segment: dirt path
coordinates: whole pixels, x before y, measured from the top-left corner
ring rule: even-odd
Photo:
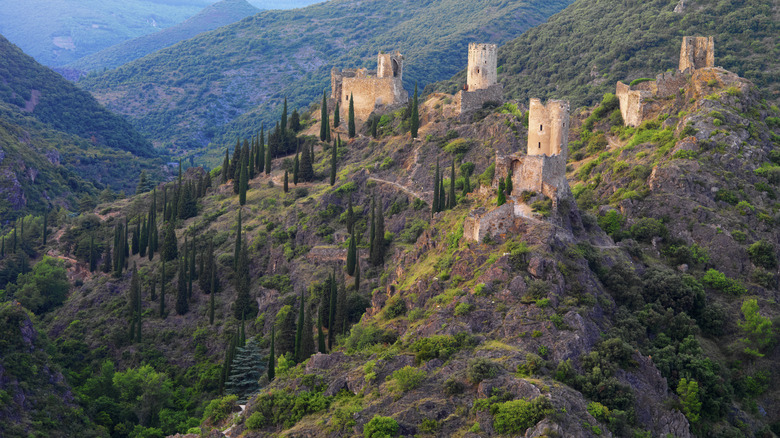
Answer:
[[[408,194],[417,198],[425,200],[426,202],[430,202],[428,198],[432,196],[427,193],[418,193],[402,185],[395,182],[382,179],[374,177],[370,177],[369,180],[372,180],[376,182],[387,184],[394,186],[404,192]]]

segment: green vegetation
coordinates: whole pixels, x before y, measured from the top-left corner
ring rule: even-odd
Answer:
[[[498,433],[510,435],[523,435],[528,428],[533,426],[548,415],[555,413],[551,404],[547,397],[538,397],[531,401],[521,400],[508,401],[503,403],[496,403],[491,406],[491,412],[494,417],[494,421],[493,426]]]
[[[376,415],[364,426],[364,438],[391,438],[397,436],[399,432],[399,425],[393,418]]]

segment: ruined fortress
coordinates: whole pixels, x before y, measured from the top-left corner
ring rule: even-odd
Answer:
[[[569,103],[565,101],[551,100],[545,105],[538,99],[531,99],[529,106],[529,122],[527,154],[515,153],[508,156],[497,156],[494,179],[491,186],[479,188],[483,196],[491,196],[497,191],[499,179],[507,177],[511,168],[513,190],[506,203],[490,210],[478,209],[471,211],[464,224],[464,235],[473,240],[480,241],[487,235],[506,235],[519,231],[526,220],[533,217],[532,209],[520,199],[523,192],[541,193],[552,200],[553,208],[557,208],[558,200],[571,195],[566,175],[566,166],[570,125],[569,118]]]
[[[465,114],[482,108],[485,102],[492,101],[499,102],[503,101],[503,85],[497,83],[497,44],[484,44],[470,43],[468,51],[467,83],[464,89],[456,94],[454,102],[460,114]]]
[[[357,121],[365,121],[377,108],[406,103],[408,99],[408,93],[404,90],[402,82],[404,57],[398,52],[391,54],[384,54],[379,52],[377,63],[377,70],[357,69],[346,69],[340,70],[334,67],[331,72],[332,101],[339,102],[341,115],[346,119],[349,106],[350,96],[353,96],[355,117]]]
[[[621,113],[626,126],[638,127],[654,107],[654,100],[658,98],[664,98],[675,95],[687,82],[693,71],[704,68],[714,67],[714,42],[713,37],[684,37],[680,53],[679,66],[677,71],[660,74],[654,80],[642,82],[631,86],[619,81],[616,86],[616,95],[619,99]]]

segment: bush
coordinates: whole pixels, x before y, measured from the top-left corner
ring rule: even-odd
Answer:
[[[245,425],[248,429],[253,431],[261,429],[263,426],[264,419],[262,414],[259,412],[254,412],[245,420]]]
[[[445,381],[444,386],[444,391],[446,395],[450,396],[457,395],[463,393],[465,386],[463,383],[456,379],[451,377]]]
[[[467,371],[467,376],[470,381],[475,384],[479,383],[483,380],[495,377],[499,373],[500,367],[497,363],[485,358],[476,358],[469,361],[469,365]]]
[[[397,436],[399,432],[399,427],[397,422],[393,418],[376,415],[364,426],[364,438],[389,438]]]
[[[702,278],[702,283],[713,289],[733,295],[741,295],[747,292],[746,288],[736,280],[728,278],[722,273],[714,269],[709,269]]]
[[[509,252],[509,262],[514,270],[525,270],[528,265],[527,257],[531,250],[526,243],[521,241],[522,242],[512,242],[507,245],[507,252]]]
[[[777,267],[777,260],[774,247],[771,243],[765,240],[760,240],[749,246],[748,253],[751,261],[756,265],[772,271]]]
[[[394,296],[389,299],[385,307],[384,312],[384,318],[390,320],[396,318],[405,314],[407,310],[405,302],[398,296]]]
[[[418,339],[410,347],[415,354],[415,358],[418,363],[436,358],[446,360],[459,350],[461,346],[455,337],[448,335],[435,335],[430,337]]]
[[[540,396],[530,402],[525,400],[517,400],[494,404],[491,408],[494,418],[494,427],[497,432],[501,434],[512,435],[516,436],[525,434],[526,429],[534,426],[548,415],[554,412],[551,402],[545,396]]]
[[[237,395],[229,395],[224,397],[212,400],[205,408],[203,418],[203,422],[211,424],[217,424],[228,418],[229,415],[238,407],[237,403]]]
[[[622,227],[625,222],[625,218],[619,213],[615,210],[610,210],[598,218],[598,223],[600,227],[605,232],[611,236],[622,229]]]
[[[630,232],[633,238],[639,241],[649,242],[655,237],[665,237],[667,234],[667,230],[661,221],[650,217],[639,219],[631,228]]]
[[[411,366],[406,366],[396,371],[392,374],[393,385],[396,391],[401,392],[405,392],[419,387],[427,375],[423,370],[420,370]]]
[[[414,244],[422,233],[428,228],[428,221],[420,219],[416,219],[408,224],[406,226],[400,234],[400,239],[403,243]]]
[[[359,351],[379,343],[386,344],[391,344],[395,343],[397,336],[395,332],[379,328],[372,325],[365,326],[360,324],[352,327],[350,333],[345,342],[345,346],[348,352]]]
[[[469,303],[459,302],[455,308],[454,313],[455,316],[461,316],[465,315],[469,313],[474,309],[474,305],[468,304]]]

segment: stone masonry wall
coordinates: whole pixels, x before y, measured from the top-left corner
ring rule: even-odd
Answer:
[[[497,236],[505,236],[511,233],[516,233],[522,225],[524,219],[515,215],[513,203],[507,203],[490,211],[483,208],[473,210],[469,215],[464,222],[464,236],[469,239],[479,242],[483,240],[486,235]]]
[[[569,124],[569,105],[567,101],[550,100],[547,105],[543,105],[539,99],[531,99],[529,107],[529,126],[527,155],[545,155],[549,156],[561,154],[566,154],[568,142]]]
[[[456,106],[459,110],[460,114],[467,114],[475,111],[481,109],[484,103],[491,101],[498,102],[503,102],[503,85],[499,84],[496,84],[488,88],[472,91],[462,90],[455,95],[454,102]]]
[[[350,95],[354,100],[355,118],[359,121],[365,121],[378,107],[406,103],[408,99],[408,93],[404,90],[402,82],[403,66],[403,57],[400,53],[390,54],[379,53],[377,60],[378,70],[356,69],[349,69],[339,70],[335,68],[331,70],[331,99],[339,101],[342,118],[346,120],[348,114]]]
[[[710,67],[714,67],[714,41],[713,37],[695,37],[685,36],[683,40],[681,48],[679,63],[679,71],[683,72],[689,69],[695,70],[701,68]]]
[[[483,44],[469,43],[467,78],[467,91],[473,91],[480,90],[489,88],[497,83],[497,45],[493,44]]]

